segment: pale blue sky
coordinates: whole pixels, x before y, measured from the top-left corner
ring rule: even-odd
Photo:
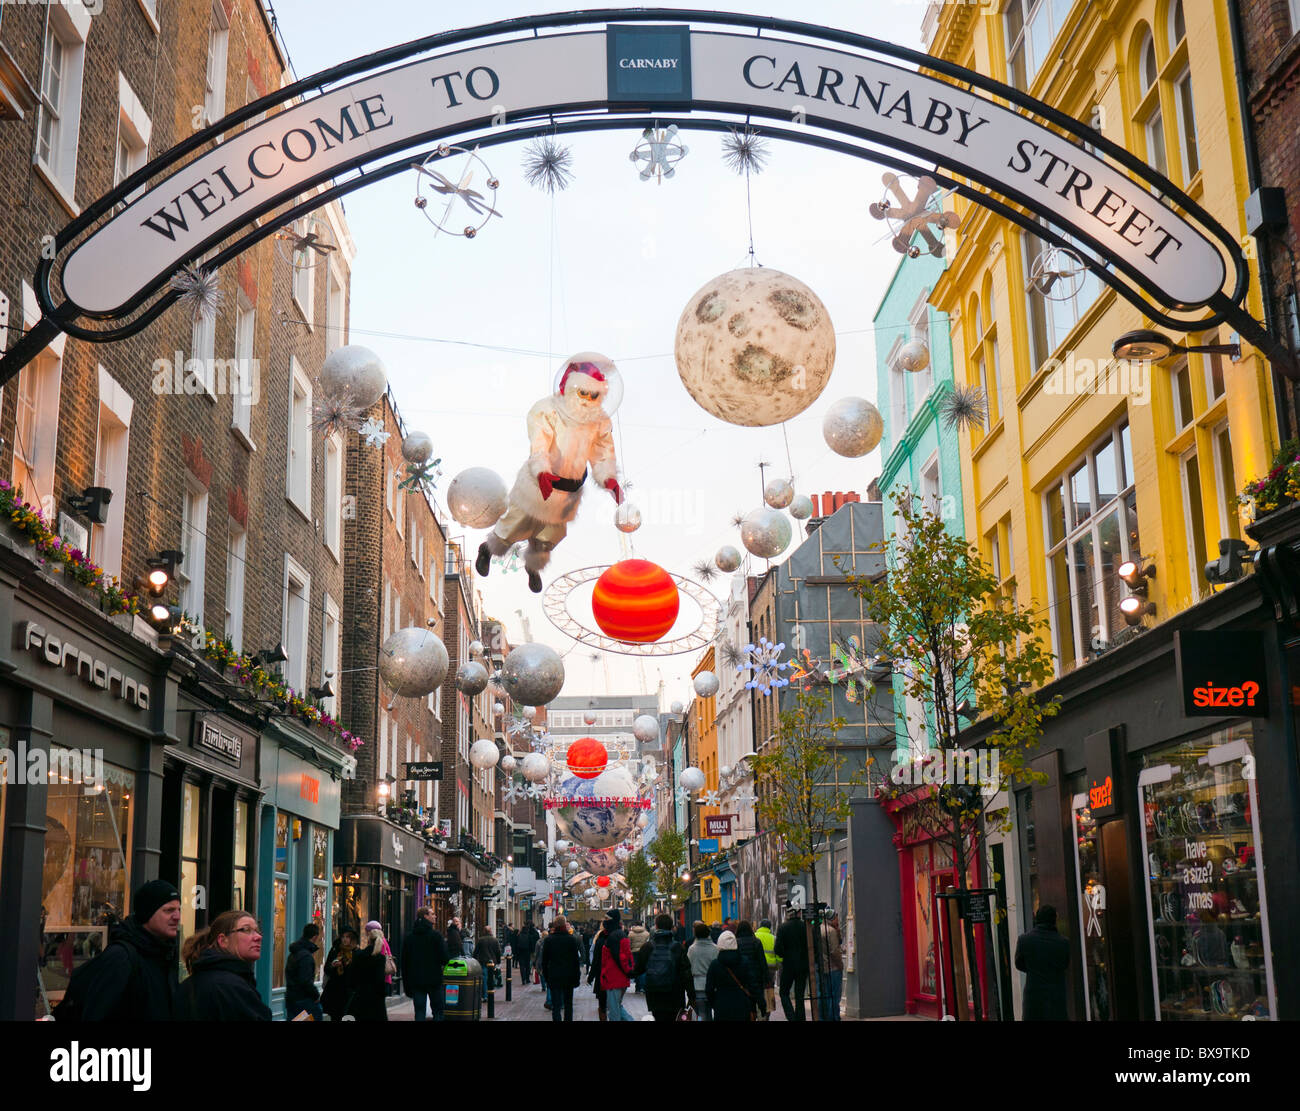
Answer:
[[[459,469],[491,465],[509,482],[526,454],[523,414],[549,388],[557,364],[574,351],[596,349],[618,361],[628,387],[618,422],[620,461],[647,520],[633,538],[635,553],[683,574],[726,542],[741,546],[730,516],[760,504],[759,459],[775,464],[768,477],[789,472],[781,428],[730,427],[700,409],[681,386],[671,354],[677,319],[688,298],[710,278],[747,262],[745,183],[722,164],[718,134],[682,131],[690,151],[671,182],[641,182],[627,156],[640,136],[634,129],[565,138],[573,153],[576,182],[553,200],[523,181],[520,144],[498,146],[483,155],[501,184],[495,219],[473,241],[436,234],[414,206],[414,173],[360,190],[345,201],[357,252],[352,281],[351,338],[381,353],[407,426],[429,432],[445,472],[439,492]],[[825,408],[847,393],[875,399],[875,354],[870,320],[899,259],[866,206],[882,195],[879,166],[795,144],[772,144],[768,168],[751,182],[757,261],[801,278],[821,296],[839,333],[836,369],[818,403],[786,425],[796,488],[804,493],[864,488],[880,469],[879,452],[855,461],[831,454],[819,431]],[[364,53],[458,26],[562,9],[564,5],[493,2],[456,5],[399,0],[277,0],[275,6],[293,63],[302,77]],[[565,696],[655,689],[662,674],[666,700],[690,698],[691,655],[594,665],[585,646],[568,653]],[[771,13],[883,37],[917,48],[924,3],[806,1]],[[623,555],[609,497],[589,487],[579,518],[556,553],[550,574],[613,561]],[[494,572],[482,586],[485,608],[522,640],[521,609],[537,638],[566,653],[574,644],[551,626],[521,573]],[[374,335],[373,331],[553,353],[547,357]],[[469,537],[471,556],[483,535]],[[740,2],[731,10],[760,11]]]

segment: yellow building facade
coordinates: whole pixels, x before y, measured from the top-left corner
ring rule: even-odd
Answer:
[[[966,531],[1005,581],[1014,577],[1018,600],[1048,618],[1060,675],[1072,670],[1132,634],[1119,602],[1131,591],[1116,573],[1124,561],[1141,559],[1156,570],[1146,587],[1155,611],[1141,619],[1149,627],[1209,595],[1203,564],[1218,555],[1220,539],[1243,537],[1237,492],[1267,470],[1277,445],[1273,386],[1267,362],[1247,344],[1240,359],[1192,354],[1162,363],[1121,363],[1112,358],[1112,341],[1125,332],[1154,325],[1091,273],[1070,273],[1069,255],[1044,256],[1045,243],[1025,229],[955,195],[949,201],[962,220],[930,302],[950,316],[956,381],[987,391],[988,419],[960,435]],[[1091,126],[1157,168],[1247,246],[1242,207],[1249,193],[1228,19],[1224,4],[1167,0],[1007,0],[999,5],[939,4],[929,53],[1005,81]],[[1169,337],[1184,345],[1230,341],[1229,328]],[[1248,311],[1262,317],[1254,276]],[[1030,278],[1046,264],[1037,288]]]

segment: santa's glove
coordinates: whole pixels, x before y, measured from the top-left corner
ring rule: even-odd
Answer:
[[[604,482],[604,487],[610,491],[617,505],[621,505],[624,499],[623,491],[616,479],[612,477]]]
[[[548,500],[553,491],[553,483],[559,476],[549,472],[543,472],[538,475],[538,484],[543,500]]]

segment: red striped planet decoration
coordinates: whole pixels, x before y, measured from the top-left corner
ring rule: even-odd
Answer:
[[[608,754],[604,745],[593,737],[584,737],[575,741],[569,746],[566,757],[568,768],[572,775],[582,779],[592,779],[598,776],[608,764]]]
[[[678,615],[680,603],[678,588],[669,574],[654,562],[638,559],[627,559],[614,564],[601,574],[595,585],[592,598],[593,615],[598,626],[609,638],[630,643],[649,643],[659,640],[672,628]]]

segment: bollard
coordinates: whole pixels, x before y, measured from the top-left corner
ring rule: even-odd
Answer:
[[[487,1018],[492,1020],[495,1016],[495,973],[496,967],[493,963],[486,966],[486,977],[487,981],[490,985],[487,992]]]
[[[505,1001],[508,1003],[512,1001],[512,991],[511,956],[507,955],[505,959]]]

